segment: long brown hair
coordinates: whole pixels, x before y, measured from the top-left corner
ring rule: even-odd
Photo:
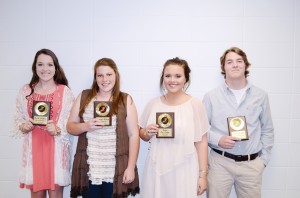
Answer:
[[[39,78],[36,72],[36,66],[37,60],[39,55],[44,54],[49,56],[52,58],[55,68],[55,74],[53,78],[56,84],[62,84],[68,86],[68,81],[66,77],[62,67],[60,65],[57,57],[54,53],[54,52],[48,49],[40,49],[35,55],[35,57],[32,66],[32,74],[33,74],[30,82],[29,85],[31,89],[31,90],[30,94],[26,96],[26,98],[31,95],[34,91],[34,86],[38,83],[39,79]]]
[[[120,75],[116,64],[112,59],[108,58],[102,58],[95,63],[94,68],[94,78],[93,83],[91,87],[91,90],[88,95],[86,100],[84,101],[82,106],[81,107],[79,112],[79,116],[82,117],[86,107],[90,102],[97,94],[98,90],[99,92],[99,87],[97,83],[96,78],[97,73],[96,72],[98,67],[104,66],[108,66],[114,70],[116,77],[116,81],[112,91],[112,112],[113,114],[117,114],[118,112],[118,104],[121,103],[125,104],[122,92],[120,90]]]
[[[225,65],[226,56],[229,52],[233,52],[241,56],[244,62],[246,67],[245,70],[245,74],[244,72],[245,77],[248,77],[250,72],[248,71],[250,70],[248,70],[251,64],[250,63],[247,58],[247,56],[245,52],[239,48],[237,47],[232,47],[228,49],[227,49],[220,58],[221,68],[221,74],[225,76],[223,77],[226,78],[225,67],[224,69]]]

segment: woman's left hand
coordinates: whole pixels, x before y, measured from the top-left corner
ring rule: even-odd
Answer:
[[[47,123],[46,128],[49,134],[53,136],[57,135],[56,134],[56,127],[53,121],[54,120],[49,120]]]
[[[198,177],[197,188],[197,195],[201,195],[202,194],[206,191],[207,187],[207,179],[206,177],[202,178],[203,177]]]
[[[134,169],[130,170],[132,169],[127,168],[124,173],[123,179],[122,183],[127,184],[128,184],[134,181],[135,177]]]

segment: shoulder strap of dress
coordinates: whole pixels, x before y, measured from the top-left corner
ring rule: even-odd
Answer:
[[[85,89],[87,90],[83,90],[81,95],[80,108],[82,107],[83,103],[86,99],[91,90],[92,89]]]
[[[121,92],[122,97],[122,101],[124,101],[120,104],[123,104],[125,112],[126,117],[127,115],[127,100],[128,94],[124,92]]]

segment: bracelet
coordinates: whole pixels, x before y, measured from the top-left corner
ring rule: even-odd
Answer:
[[[207,177],[207,173],[206,175],[199,175],[199,178],[206,178]]]
[[[148,138],[150,137],[150,138],[152,137],[148,135],[149,130],[145,129],[144,136]]]
[[[20,126],[19,124],[19,130],[23,133],[24,133],[23,130],[24,124],[23,122]]]
[[[199,173],[208,173],[208,170],[200,170]]]
[[[22,133],[23,134],[27,134],[29,132],[24,132],[24,125],[26,124],[22,123],[19,127],[19,129]]]
[[[208,174],[208,170],[200,170],[199,173],[199,178],[206,178],[207,174]]]
[[[148,132],[150,132],[146,129],[145,128],[144,137],[147,139],[144,141],[149,141],[151,138],[152,137],[148,135]]]
[[[56,127],[56,131],[55,136],[57,136],[61,135],[61,129],[58,127]]]

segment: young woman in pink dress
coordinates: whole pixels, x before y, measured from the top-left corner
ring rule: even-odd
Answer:
[[[50,198],[63,198],[63,188],[70,184],[70,157],[71,146],[70,137],[66,130],[66,124],[74,98],[72,93],[68,86],[68,81],[61,66],[55,54],[50,49],[41,49],[36,53],[32,67],[32,78],[29,84],[24,85],[19,92],[15,103],[14,120],[13,127],[11,131],[12,135],[16,137],[24,137],[22,156],[22,165],[20,181],[20,187],[29,189],[31,193],[31,198],[46,198],[47,191]],[[34,107],[34,101],[49,102],[51,106],[45,106],[49,113],[50,118],[46,120],[45,125],[36,125],[32,117],[37,108]]]

